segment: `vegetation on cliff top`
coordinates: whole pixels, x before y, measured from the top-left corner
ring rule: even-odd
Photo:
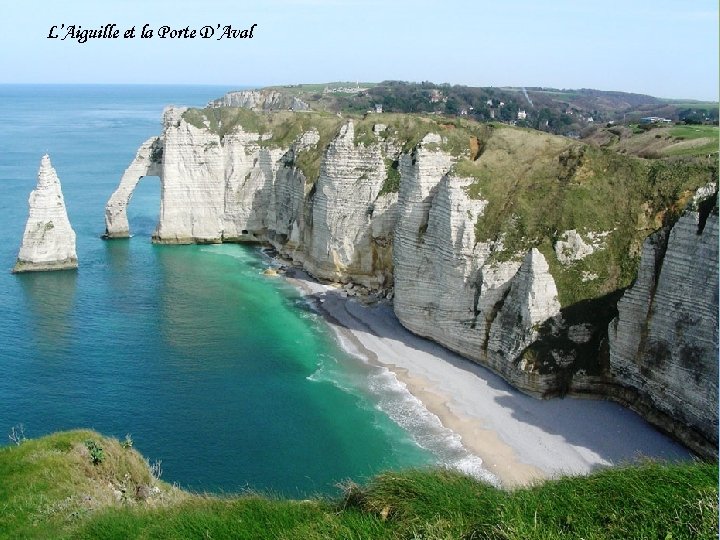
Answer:
[[[402,152],[408,153],[414,149],[427,134],[434,133],[442,136],[442,142],[429,149],[440,149],[456,157],[469,155],[471,148],[471,138],[486,138],[490,125],[459,118],[402,114],[369,114],[362,117],[354,118],[355,140],[356,144],[370,145],[379,142],[394,141]],[[375,135],[373,128],[378,125],[386,126]]]
[[[632,155],[652,159],[671,156],[704,156],[710,154],[717,154],[719,148],[720,132],[719,126],[707,125],[679,125],[669,126],[650,124],[645,125],[613,126],[596,129],[582,140],[586,142],[624,154]]]
[[[333,83],[271,87],[276,91],[297,97],[309,104],[312,109],[353,114],[361,114],[374,109],[376,104],[382,105],[384,113],[441,114],[483,121],[500,120],[506,122],[516,121],[519,125],[558,134],[578,134],[598,125],[603,125],[609,121],[638,121],[641,117],[654,116],[696,122],[718,122],[718,102],[709,102],[663,99],[645,95],[622,92],[587,89],[569,90],[533,87],[476,87],[425,82],[384,81],[379,83]]]
[[[444,470],[418,470],[384,473],[363,486],[347,483],[339,499],[283,500],[252,494],[229,497],[190,494],[154,479],[145,461],[134,449],[91,431],[72,431],[23,442],[18,446],[0,448],[0,538],[225,538],[322,539],[479,538],[517,540],[576,538],[597,539],[654,538],[716,538],[718,523],[718,464],[699,463],[665,464],[649,462],[634,466],[605,469],[586,477],[564,478],[508,492],[455,472]],[[103,449],[103,459],[94,465],[88,442]]]
[[[203,109],[188,109],[183,115],[184,120],[195,127],[216,134],[222,140],[238,129],[261,135],[261,146],[269,148],[288,148],[302,134],[314,130],[318,132],[320,139],[318,143],[302,150],[295,157],[295,164],[303,173],[309,183],[314,183],[319,176],[320,164],[326,148],[337,134],[341,126],[349,120],[353,120],[355,135],[354,140],[356,145],[369,145],[381,142],[394,141],[401,152],[410,152],[428,133],[439,133],[444,140],[436,147],[456,157],[470,154],[470,139],[478,140],[486,135],[489,126],[468,120],[402,114],[372,115],[352,115],[341,117],[331,113],[278,111],[269,112],[256,112],[246,109],[230,107],[208,108]],[[384,192],[398,191],[399,178],[389,177]],[[373,129],[380,123],[386,127],[376,134]]]
[[[482,142],[483,150],[476,160],[464,158],[456,163],[454,170],[457,176],[473,179],[467,190],[469,197],[487,199],[488,205],[476,225],[476,241],[502,240],[503,247],[493,255],[499,261],[522,257],[531,247],[537,247],[545,255],[557,284],[562,306],[568,306],[587,299],[597,298],[628,286],[635,277],[643,239],[652,232],[676,219],[694,190],[714,179],[717,169],[710,159],[680,157],[662,160],[645,160],[540,132],[496,125]],[[589,242],[599,234],[604,235],[591,255],[566,265],[561,264],[554,251],[555,244],[568,230],[575,230]]]
[[[262,138],[260,145],[269,148],[288,148],[301,134],[314,130],[318,132],[320,139],[318,143],[302,150],[295,157],[295,164],[303,173],[308,183],[313,183],[318,179],[321,160],[326,148],[337,133],[344,120],[331,113],[315,112],[294,113],[290,111],[280,111],[269,113],[259,113],[247,109],[231,107],[210,107],[202,109],[188,109],[183,115],[184,120],[195,127],[208,130],[219,136],[221,140],[239,128],[246,132],[259,134]]]

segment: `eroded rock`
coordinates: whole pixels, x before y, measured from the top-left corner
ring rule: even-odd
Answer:
[[[626,391],[620,396],[624,402],[652,419],[701,454],[717,457],[718,447],[718,210],[716,204],[709,213],[701,231],[701,215],[693,205],[684,213],[670,231],[662,230],[648,237],[644,244],[637,280],[618,303],[618,315],[609,326],[610,369],[614,378]]]
[[[48,155],[43,155],[38,173],[37,187],[31,193],[29,199],[29,214],[17,260],[13,272],[41,271],[73,269],[78,267],[76,248],[76,236],[69,222],[59,179]]]

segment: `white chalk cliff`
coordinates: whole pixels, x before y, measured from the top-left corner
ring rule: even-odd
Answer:
[[[552,380],[545,381],[528,367],[517,368],[520,355],[537,337],[536,327],[559,314],[560,308],[556,287],[543,255],[536,249],[529,250],[522,261],[494,262],[491,257],[496,242],[475,242],[474,226],[484,211],[487,201],[470,199],[466,193],[468,181],[447,173],[452,163],[447,154],[423,147],[433,140],[426,137],[413,155],[402,157],[398,221],[395,233],[394,256],[395,278],[394,310],[402,324],[415,333],[428,337],[494,370],[519,387],[536,395],[546,394],[552,385]]]
[[[226,93],[223,97],[209,102],[207,106],[214,107],[239,107],[254,110],[263,110],[265,111],[291,109],[297,111],[304,111],[310,109],[309,105],[300,99],[274,90],[262,89],[264,90],[255,90],[235,91]]]
[[[670,230],[664,229],[648,237],[644,244],[638,278],[618,303],[618,317],[613,320],[609,328],[610,369],[616,380],[621,381],[623,402],[647,415],[655,415],[655,422],[664,424],[669,431],[676,430],[679,422],[693,447],[707,446],[707,452],[717,451],[718,437],[718,210],[716,194],[715,203],[701,213],[697,203],[692,204]],[[712,194],[716,189],[714,185],[710,189],[699,190]]]
[[[31,193],[29,199],[29,214],[16,264],[12,272],[40,271],[74,269],[78,266],[76,250],[76,236],[69,222],[59,179],[48,155],[43,155],[38,173],[37,187]]]
[[[106,233],[106,238],[124,238],[130,235],[127,213],[127,207],[139,180],[145,176],[161,176],[161,163],[162,143],[158,137],[153,137],[145,142],[138,150],[135,158],[123,175],[120,184],[106,205],[105,213]]]
[[[315,275],[340,282],[351,280],[370,287],[381,287],[392,279],[391,256],[387,242],[384,246],[376,239],[390,236],[394,224],[383,217],[388,205],[386,200],[378,197],[387,174],[384,161],[385,153],[380,145],[355,145],[354,124],[350,121],[342,126],[337,136],[327,148],[315,190],[312,207],[312,228],[307,241],[308,248],[305,263],[306,268]]]
[[[576,274],[576,286],[600,281],[581,279],[595,267],[582,265],[605,254],[608,230],[575,229],[572,222],[558,231],[554,249],[550,244],[516,242],[510,250],[503,234],[479,241],[476,228],[488,211],[491,193],[485,195],[473,178],[459,176],[454,166],[459,157],[448,152],[448,138],[423,127],[412,145],[398,137],[403,124],[382,125],[318,115],[318,127],[308,127],[309,112],[296,117],[306,127],[278,143],[271,129],[251,123],[225,130],[211,128],[209,121],[188,121],[183,108],[165,111],[163,134],[144,143],[106,207],[106,237],[111,238],[129,235],[125,210],[139,177],[156,174],[161,180],[160,220],[152,241],[163,243],[250,241],[268,242],[316,277],[337,282],[358,284],[393,299],[395,312],[402,325],[494,370],[520,389],[539,397],[570,393],[610,396],[628,404],[629,391],[643,396],[648,405],[637,410],[702,453],[708,448],[689,439],[712,440],[709,422],[674,428],[655,414],[662,409],[657,398],[661,385],[673,388],[672,377],[641,389],[633,362],[633,323],[624,324],[637,316],[626,311],[629,299],[620,304],[620,323],[614,323],[612,372],[603,358],[607,353],[607,324],[613,315],[598,318],[595,307],[586,310],[561,307],[559,286],[552,272],[566,272],[564,279]],[[679,260],[666,267],[669,291],[687,268],[670,274],[671,265],[700,255],[710,262],[712,234],[717,245],[717,216],[706,224],[701,249],[696,238],[683,234],[667,246]],[[692,265],[693,278],[681,299],[672,297],[662,308],[667,323],[647,323],[649,330],[675,324],[673,302],[685,302],[689,318],[694,297],[705,292],[711,263]],[[717,331],[695,322],[684,327],[675,344],[700,336],[701,370],[709,360],[717,363]],[[568,154],[564,140],[526,134],[518,129],[497,144],[524,137],[536,148],[549,145],[553,163],[562,163],[567,156],[582,161],[582,153]],[[641,292],[647,263],[644,256],[637,285],[625,296],[632,298],[635,287]],[[717,306],[717,278],[714,295],[707,298],[703,313]],[[578,168],[578,186],[589,177],[586,169]],[[334,134],[327,137],[327,122],[336,121]],[[717,388],[704,405],[717,404]],[[668,410],[663,418],[687,418]],[[399,174],[399,187],[390,182],[392,174]],[[483,151],[478,143],[474,160]],[[717,249],[715,245],[715,273],[717,277]],[[676,227],[685,228],[684,216]],[[688,367],[689,378],[698,374]]]

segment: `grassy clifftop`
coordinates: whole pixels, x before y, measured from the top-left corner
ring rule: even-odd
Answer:
[[[674,221],[696,189],[715,179],[717,175],[716,159],[693,157],[679,157],[649,160],[620,154],[612,150],[590,146],[573,140],[536,131],[495,125],[485,139],[481,140],[483,151],[476,159],[462,158],[455,165],[455,174],[473,179],[467,193],[472,197],[488,200],[488,206],[476,225],[476,240],[481,241],[502,239],[502,247],[494,255],[498,261],[522,257],[531,246],[539,248],[549,262],[564,307],[627,287],[635,277],[643,240],[653,231]],[[555,248],[565,231],[575,230],[589,246],[594,243],[594,251],[570,261],[557,256]]]
[[[381,474],[365,486],[347,484],[343,496],[335,500],[315,499],[300,501],[274,499],[254,494],[223,498],[187,493],[154,479],[145,460],[134,450],[92,431],[74,431],[55,434],[0,449],[0,538],[162,538],[309,539],[352,538],[381,539],[420,538],[430,539],[469,538],[505,539],[714,538],[718,527],[718,464],[696,463],[673,464],[646,463],[639,466],[606,469],[587,477],[565,478],[508,493],[458,473],[442,470],[411,471]],[[102,458],[97,461],[97,448],[102,448]]]
[[[589,143],[611,149],[624,154],[635,155],[647,158],[656,158],[682,155],[686,156],[695,155],[699,156],[717,153],[719,148],[720,129],[716,126],[708,125],[680,125],[668,126],[651,124],[647,125],[614,126],[597,129],[584,139]]]
[[[368,145],[390,141],[395,142],[402,151],[409,152],[429,133],[437,133],[443,135],[443,142],[436,147],[457,157],[471,152],[471,139],[476,140],[487,132],[488,126],[476,122],[459,119],[449,119],[436,116],[401,114],[367,115],[349,115],[339,116],[333,113],[321,112],[297,112],[285,111],[257,112],[242,108],[228,107],[209,107],[202,109],[189,108],[183,115],[183,119],[190,125],[217,135],[222,139],[239,129],[262,136],[261,146],[272,148],[287,148],[302,134],[313,130],[318,132],[320,139],[317,144],[298,153],[296,164],[311,183],[317,180],[322,156],[326,148],[347,120],[354,120],[356,145]],[[384,129],[376,133],[374,127],[383,124]]]
[[[213,108],[209,107],[202,109],[189,108],[183,115],[184,120],[195,127],[207,130],[219,136],[221,140],[234,131],[241,129],[246,132],[257,133],[262,136],[261,146],[272,148],[288,148],[301,134],[314,130],[318,132],[320,138],[317,144],[300,151],[296,157],[296,165],[303,173],[309,183],[314,183],[319,175],[321,159],[325,149],[337,133],[344,120],[331,113],[321,112],[311,112],[295,113],[288,111],[277,111],[270,113],[261,113],[242,108],[228,107]]]

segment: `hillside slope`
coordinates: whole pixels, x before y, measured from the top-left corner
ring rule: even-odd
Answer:
[[[613,122],[627,124],[651,116],[668,118],[673,121],[718,124],[718,103],[677,99],[662,99],[651,96],[624,92],[587,89],[560,89],[537,87],[477,87],[422,82],[385,81],[378,83],[337,83],[286,85],[250,91],[231,92],[222,98],[210,102],[212,106],[244,105],[260,110],[277,107],[356,114],[374,110],[380,105],[385,113],[418,113],[470,118],[480,121],[516,122],[523,127],[530,127],[557,134],[578,136],[590,127]]]
[[[59,433],[0,449],[0,538],[58,538],[99,539],[112,538],[317,539],[484,538],[520,540],[567,538],[610,539],[645,538],[714,538],[718,527],[717,464],[690,463],[678,464],[647,463],[639,466],[607,469],[589,476],[554,480],[526,489],[506,492],[455,472],[443,470],[389,472],[374,478],[366,487],[347,483],[338,499],[279,500],[256,494],[226,497],[191,494],[156,480],[140,454],[116,441],[89,430]]]

